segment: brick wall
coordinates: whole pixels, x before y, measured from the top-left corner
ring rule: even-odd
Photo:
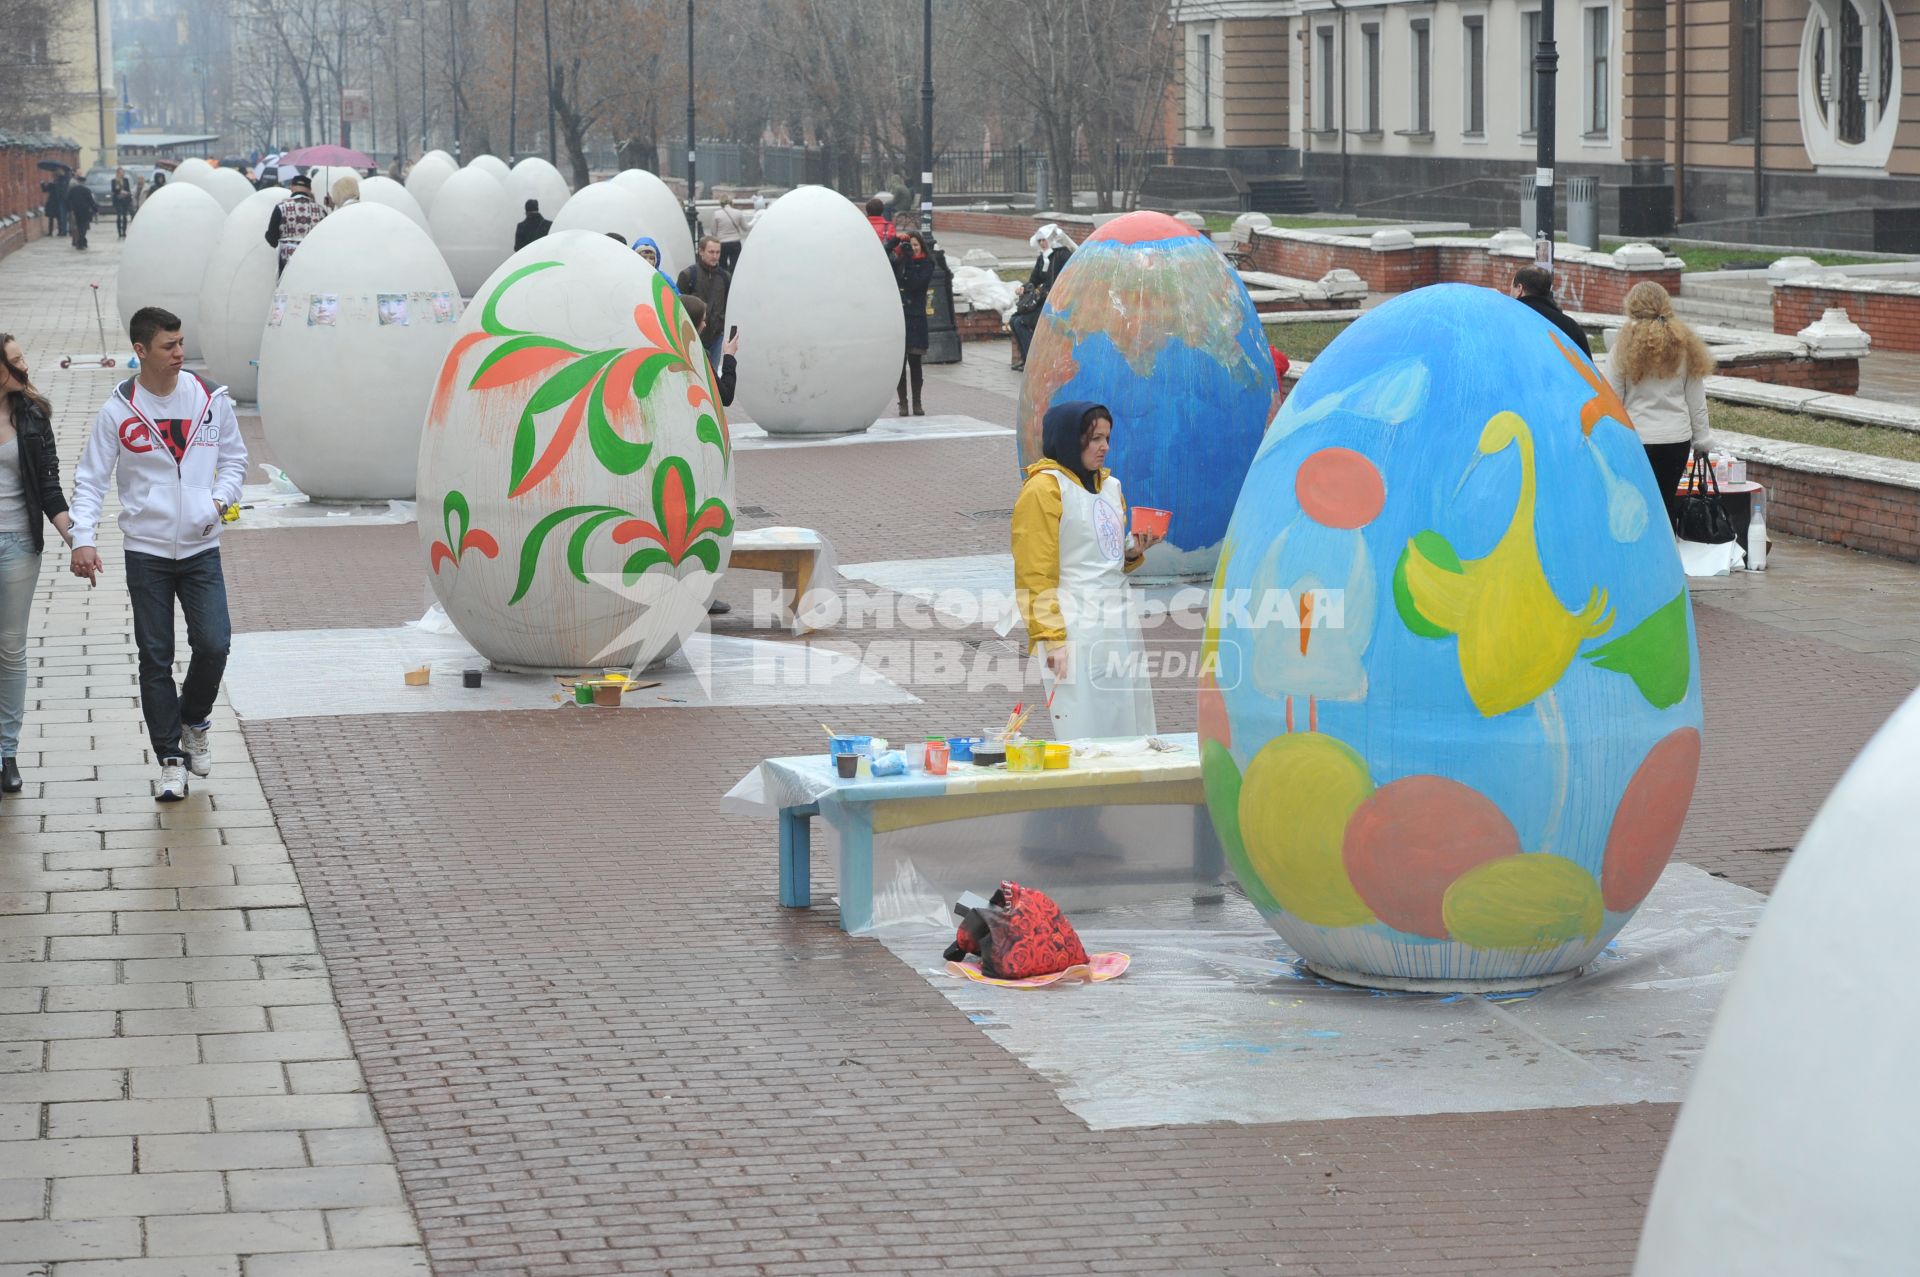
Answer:
[[[936,236],[943,231],[988,235],[1001,237],[1027,239],[1041,226],[1054,219],[1038,218],[1028,215],[1005,213],[936,210],[934,218]],[[1069,225],[1069,233],[1078,241],[1091,231],[1091,226]]]
[[[1780,356],[1771,358],[1720,363],[1714,371],[1720,375],[1755,380],[1770,384],[1816,390],[1832,394],[1853,395],[1859,391],[1860,368],[1858,359],[1815,359]]]
[[[1908,488],[1868,480],[1818,474],[1749,461],[1749,479],[1767,488],[1767,519],[1769,528],[1902,560],[1920,562],[1920,493]]]
[[[1334,244],[1277,234],[1255,235],[1250,260],[1254,269],[1300,278],[1317,279],[1333,268],[1349,269],[1365,280],[1372,291],[1395,293],[1444,282],[1468,283],[1509,292],[1513,275],[1525,262],[1519,257],[1492,253],[1479,246],[1435,243],[1400,249],[1376,251],[1364,244]],[[1624,271],[1567,260],[1556,267],[1556,294],[1564,309],[1620,313],[1627,290],[1645,279],[1660,282],[1671,294],[1681,291],[1681,272],[1677,269]]]
[[[1795,334],[1820,318],[1826,309],[1845,309],[1853,323],[1868,333],[1875,349],[1920,352],[1920,291],[1860,291],[1787,283],[1772,288],[1773,329],[1776,333]]]
[[[962,313],[956,313],[956,330],[961,341],[989,340],[1005,335],[1005,327],[998,312],[990,309],[976,309]]]
[[[45,225],[44,210],[45,196],[39,186],[51,175],[37,167],[41,160],[53,160],[73,166],[78,164],[78,151],[71,146],[13,144],[0,147],[0,218],[17,217],[21,219],[0,229],[0,257],[10,253],[43,234]]]

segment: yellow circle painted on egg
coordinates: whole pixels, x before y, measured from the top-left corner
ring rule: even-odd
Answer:
[[[1456,879],[1443,895],[1442,914],[1449,934],[1458,942],[1480,949],[1545,951],[1575,940],[1591,939],[1601,927],[1605,913],[1598,883],[1589,871],[1565,857],[1542,853],[1509,856],[1481,864]]]
[[[1317,926],[1342,927],[1368,923],[1375,917],[1349,881],[1341,855],[1347,821],[1374,789],[1366,763],[1353,749],[1333,737],[1317,733],[1295,733],[1273,739],[1252,759],[1243,777],[1239,802],[1240,836],[1248,863],[1275,899],[1291,914]]]

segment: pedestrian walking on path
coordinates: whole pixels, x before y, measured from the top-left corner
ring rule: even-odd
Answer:
[[[905,358],[897,389],[899,415],[925,415],[922,399],[923,377],[923,359],[929,347],[928,295],[934,271],[934,261],[919,229],[905,230],[894,243],[890,258],[896,279],[905,322]],[[911,392],[911,409],[909,405],[909,388]]]
[[[1513,278],[1516,299],[1556,326],[1591,362],[1592,352],[1585,330],[1559,308],[1553,296],[1553,277],[1550,271],[1538,265],[1528,265],[1517,271]]]
[[[527,199],[524,206],[525,214],[523,221],[516,226],[514,248],[515,252],[543,238],[551,231],[551,222],[542,216],[537,199]]]
[[[134,210],[134,186],[123,168],[117,168],[111,186],[112,207],[116,218],[117,237],[124,239]]]
[[[277,273],[284,273],[285,266],[306,236],[327,214],[327,209],[313,199],[311,178],[304,173],[290,180],[290,197],[276,205],[271,214],[265,237],[266,242],[278,250]]]
[[[750,221],[746,210],[739,208],[733,200],[721,204],[714,214],[714,232],[721,244],[720,267],[730,275],[735,268],[746,237],[750,229]]]
[[[1011,537],[1017,598],[1027,627],[1030,652],[1044,659],[1043,678],[1056,739],[1144,736],[1157,731],[1143,638],[1124,574],[1134,571],[1158,536],[1127,533],[1127,509],[1120,482],[1104,467],[1114,423],[1107,407],[1087,402],[1068,402],[1049,408],[1043,419],[1043,458],[1030,465],[1012,515]]]
[[[16,759],[26,702],[27,668],[26,647],[33,597],[37,586],[44,547],[43,519],[52,523],[65,542],[72,544],[71,521],[62,488],[48,400],[33,386],[19,344],[11,334],[0,334],[0,395],[4,395],[6,412],[0,415],[0,794],[18,793],[23,786]]]
[[[1606,357],[1606,376],[1621,400],[1644,447],[1671,523],[1677,506],[1677,489],[1691,453],[1706,454],[1712,445],[1704,383],[1715,362],[1701,338],[1674,313],[1669,293],[1658,283],[1646,281],[1634,286],[1625,297],[1626,322],[1612,341]]]
[[[732,276],[721,265],[722,243],[717,237],[707,236],[699,242],[695,263],[682,270],[676,283],[677,292],[683,297],[698,296],[704,304],[704,316],[700,326],[700,337],[711,364],[716,367],[721,363],[721,349],[725,333],[725,314]]]
[[[77,181],[69,184],[67,202],[73,245],[78,250],[84,250],[88,248],[87,237],[89,228],[97,212],[97,203],[90,189],[84,182]]]
[[[239,500],[248,457],[227,389],[190,374],[183,376],[184,344],[181,319],[158,307],[144,307],[132,316],[129,335],[141,365],[137,376],[120,384],[100,411],[75,471],[72,572],[95,584],[103,568],[95,539],[109,480],[117,477],[127,578],[139,664],[142,710],[161,773],[157,801],[176,802],[189,796],[188,772],[205,777],[211,769],[211,712],[228,656],[231,633],[218,541],[227,509]],[[176,688],[173,676],[176,601],[184,614],[192,653],[184,683]]]

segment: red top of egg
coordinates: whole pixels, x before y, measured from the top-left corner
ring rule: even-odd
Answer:
[[[1084,242],[1110,241],[1126,244],[1136,244],[1185,237],[1198,237],[1199,232],[1163,212],[1139,210],[1119,216],[1093,232]]]

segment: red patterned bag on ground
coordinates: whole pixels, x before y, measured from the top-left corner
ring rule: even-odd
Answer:
[[[1023,979],[1056,973],[1089,960],[1080,938],[1055,902],[1042,892],[1006,880],[994,894],[986,908],[965,910],[954,944],[945,955],[950,962],[975,952],[980,956],[982,973],[995,979]]]

